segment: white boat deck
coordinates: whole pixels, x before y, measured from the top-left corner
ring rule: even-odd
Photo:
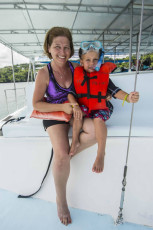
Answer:
[[[71,215],[72,219],[72,224],[65,226],[59,222],[56,212],[56,204],[54,203],[32,198],[28,199],[18,199],[17,194],[0,189],[0,214],[1,212],[0,219],[0,229],[3,230],[35,230],[33,229],[42,230],[42,229],[47,230],[54,229],[59,230],[63,230],[67,229],[74,230],[102,230],[100,229],[109,230],[149,230],[153,229],[151,227],[134,224],[128,223],[126,222],[120,225],[115,225],[114,221],[112,217],[108,215],[100,215],[100,214],[74,208],[70,208]]]

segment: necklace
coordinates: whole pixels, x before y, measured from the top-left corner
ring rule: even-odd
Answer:
[[[65,73],[64,71],[62,74],[60,72],[53,69],[53,72],[57,73],[60,78],[62,79],[64,77]]]

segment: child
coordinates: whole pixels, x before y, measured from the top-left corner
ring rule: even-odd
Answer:
[[[82,42],[79,51],[80,62],[81,66],[75,68],[74,75],[74,85],[76,93],[75,96],[73,92],[68,95],[69,102],[77,102],[79,103],[73,106],[73,114],[74,118],[73,125],[73,133],[72,142],[69,154],[72,156],[76,154],[79,146],[79,135],[82,125],[82,121],[83,117],[89,117],[93,119],[95,128],[96,137],[98,145],[97,155],[91,171],[98,173],[102,172],[104,167],[105,145],[106,145],[107,129],[105,123],[105,121],[109,119],[113,111],[113,107],[111,103],[107,100],[106,95],[107,91],[114,97],[128,102],[133,103],[137,102],[139,98],[139,92],[132,92],[128,94],[117,87],[113,83],[109,78],[109,74],[116,68],[116,65],[108,62],[101,65],[99,71],[95,71],[95,69],[99,59],[103,59],[104,51],[101,42],[97,41],[90,41],[88,42]]]

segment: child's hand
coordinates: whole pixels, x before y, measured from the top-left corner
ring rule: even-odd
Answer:
[[[108,101],[112,99],[112,98],[111,94],[107,93],[106,96],[106,101]]]
[[[83,115],[82,111],[79,106],[80,105],[75,105],[73,108],[73,114],[74,118],[78,119],[76,120],[82,119]]]
[[[127,102],[134,103],[138,102],[139,98],[139,92],[132,92],[128,95],[127,99],[129,101]]]

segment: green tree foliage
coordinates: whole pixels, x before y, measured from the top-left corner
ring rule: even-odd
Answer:
[[[22,64],[18,65],[14,65],[14,69],[15,81],[18,82],[26,82],[28,78],[28,73],[29,65],[27,64]],[[12,67],[10,66],[6,66],[8,67],[0,68],[0,83],[6,83],[13,82],[13,74]],[[36,67],[36,71],[37,71],[37,67],[39,66],[40,68],[40,65],[38,65],[34,66]],[[30,77],[29,81],[31,81],[31,74]],[[33,73],[32,71],[32,75],[33,77]]]
[[[18,82],[25,82],[27,81],[28,71],[28,64],[22,64],[20,65],[14,65],[14,69],[15,81]],[[6,66],[8,67],[1,68],[0,71],[0,83],[11,82],[13,82],[13,74],[12,67],[10,66]]]
[[[113,61],[113,58],[108,57],[110,56],[105,56],[104,59],[106,61]]]
[[[28,74],[29,64],[21,64],[19,65],[14,65],[14,69],[15,81],[18,82],[26,82],[28,78]],[[0,83],[6,83],[13,82],[13,78],[12,67],[10,66],[6,66],[8,67],[0,68]],[[152,67],[153,69],[153,52],[152,54],[148,54],[141,56],[141,59],[142,61],[150,57],[151,61],[151,63],[150,67]],[[123,62],[121,63],[117,63],[117,67],[122,68],[127,68],[128,70],[129,64],[128,62]],[[105,56],[105,61],[109,61],[113,62],[114,61],[113,58],[109,57],[110,56]],[[37,69],[38,69],[44,66],[45,64],[42,65],[36,64],[35,68],[37,73]],[[136,60],[136,56],[134,54],[132,57],[132,60]],[[127,57],[121,59],[124,60],[129,60],[129,59],[128,55]],[[118,58],[117,58],[116,60],[122,60]],[[30,82],[31,80],[31,75],[29,80]],[[33,77],[33,72],[32,75]],[[32,80],[33,82],[33,79]]]

